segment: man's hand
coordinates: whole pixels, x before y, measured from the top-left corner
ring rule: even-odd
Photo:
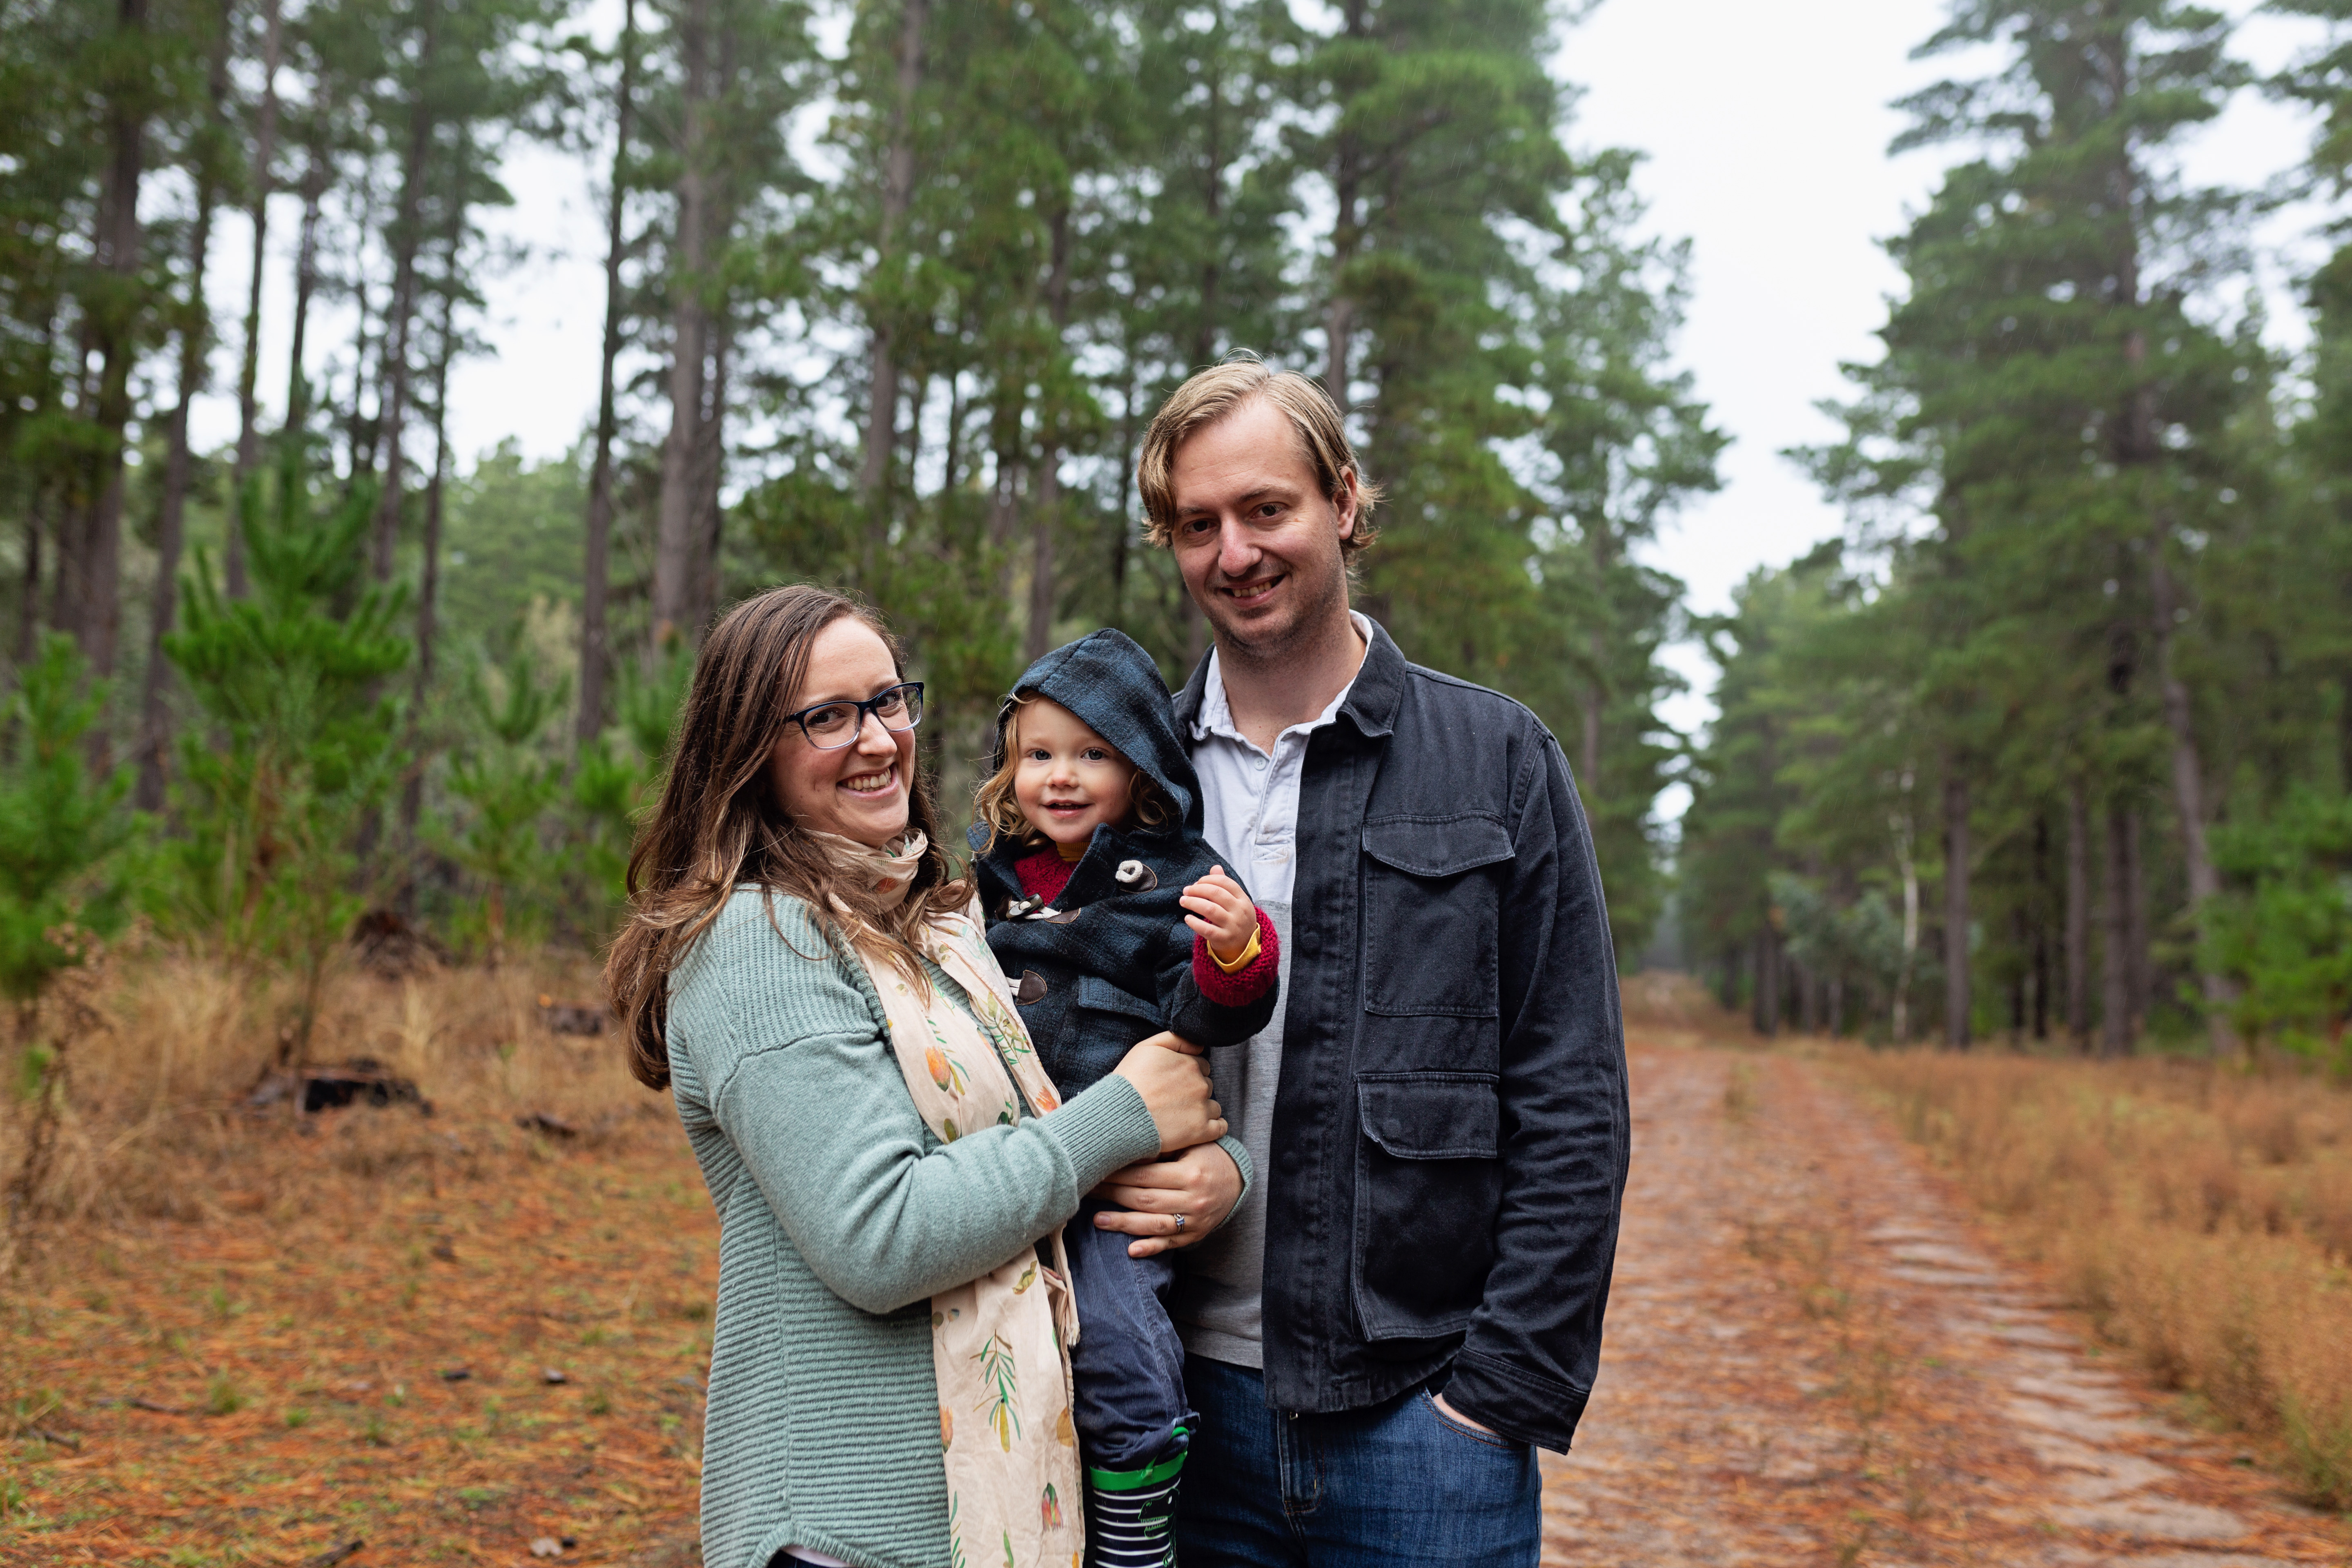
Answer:
[[[1128,1248],[1130,1257],[1142,1258],[1198,1243],[1223,1223],[1243,1194],[1239,1171],[1231,1156],[1214,1142],[1191,1146],[1173,1160],[1137,1163],[1112,1173],[1091,1194],[1127,1212],[1105,1212],[1095,1216],[1097,1227],[1139,1237]]]
[[[1462,1414],[1448,1403],[1442,1394],[1433,1395],[1433,1404],[1446,1416],[1455,1422],[1481,1432],[1495,1436],[1493,1429]]]
[[[1218,866],[1183,890],[1179,902],[1186,911],[1185,923],[1207,942],[1213,957],[1228,963],[1237,961],[1258,929],[1256,909],[1240,886]]]

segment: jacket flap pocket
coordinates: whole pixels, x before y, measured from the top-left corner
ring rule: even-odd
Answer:
[[[1406,1160],[1495,1159],[1499,1155],[1499,1107],[1496,1080],[1486,1075],[1411,1074],[1359,1079],[1360,1113],[1365,1133],[1391,1156]]]
[[[1416,878],[1444,878],[1513,858],[1515,850],[1499,820],[1485,816],[1391,816],[1364,823],[1363,842],[1364,851],[1381,863]]]
[[[1154,1003],[1135,995],[1095,975],[1082,975],[1077,978],[1074,990],[1074,999],[1076,1006],[1134,1017],[1150,1025],[1155,1031],[1164,1026],[1159,1008]]]

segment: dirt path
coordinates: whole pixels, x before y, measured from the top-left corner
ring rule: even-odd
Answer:
[[[2352,1563],[2352,1531],[2293,1503],[2237,1442],[2194,1432],[2169,1416],[2168,1400],[2084,1340],[2083,1327],[2021,1273],[2000,1264],[1910,1149],[1804,1061],[1668,1044],[1636,1046],[1633,1073],[1635,1155],[1600,1385],[1574,1455],[1546,1459],[1547,1565],[1794,1564],[2130,1564],[2137,1568],[2240,1568],[2268,1563]]]

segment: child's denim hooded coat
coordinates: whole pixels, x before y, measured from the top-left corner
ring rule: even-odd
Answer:
[[[1004,837],[989,851],[985,826],[970,830],[988,939],[1015,992],[1024,1020],[1047,1070],[1065,1095],[1076,1094],[1108,1074],[1138,1041],[1164,1028],[1205,1047],[1239,1044],[1268,1026],[1280,998],[1277,985],[1244,1006],[1224,1006],[1205,997],[1193,975],[1193,936],[1178,900],[1183,889],[1221,863],[1238,883],[1234,867],[1205,842],[1200,785],[1173,719],[1171,696],[1150,656],[1123,633],[1107,628],[1045,655],[1024,674],[1014,689],[1045,698],[1068,710],[1150,777],[1181,813],[1181,820],[1158,828],[1099,826],[1066,886],[1051,902],[1056,920],[1005,918],[1028,903],[1014,865],[1039,847]],[[1001,709],[993,766],[1002,766],[1013,702]]]

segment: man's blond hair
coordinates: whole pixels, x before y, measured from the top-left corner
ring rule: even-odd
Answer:
[[[1352,534],[1342,542],[1343,552],[1349,557],[1372,542],[1378,531],[1370,520],[1382,492],[1361,473],[1338,407],[1318,384],[1297,373],[1274,369],[1245,350],[1189,377],[1160,406],[1146,433],[1138,460],[1137,483],[1147,514],[1146,538],[1155,545],[1170,545],[1176,519],[1172,468],[1176,450],[1194,433],[1226,418],[1255,399],[1264,399],[1286,416],[1325,500],[1337,501],[1344,475],[1353,475],[1358,505]]]

